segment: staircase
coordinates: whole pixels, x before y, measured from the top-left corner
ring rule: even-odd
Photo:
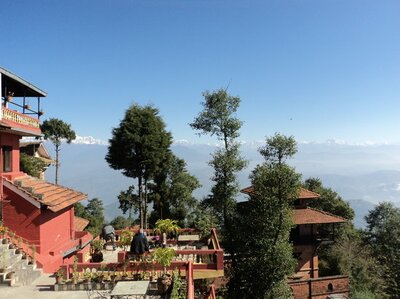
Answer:
[[[35,280],[40,277],[42,273],[41,269],[36,269],[36,265],[31,265],[28,263],[28,259],[23,259],[21,254],[15,254],[16,249],[9,249],[9,244],[0,244],[0,268],[4,268],[4,272],[0,274],[0,287],[7,286],[18,286],[29,285]]]

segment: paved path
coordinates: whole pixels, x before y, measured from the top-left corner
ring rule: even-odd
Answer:
[[[51,277],[47,274],[43,274],[43,275],[33,282],[32,285],[28,286],[11,287],[5,286],[0,288],[0,298],[3,299],[47,299],[51,298],[70,299],[89,299],[88,295],[86,291],[76,291],[72,292],[68,291],[62,292],[55,292],[51,289],[55,282],[55,278]],[[90,297],[92,299],[95,297]]]
[[[36,280],[29,286],[22,286],[16,287],[0,286],[0,299],[48,299],[52,298],[69,299],[101,299],[110,298],[109,293],[111,291],[66,291],[54,292],[52,288],[55,282],[53,275],[48,274],[44,274]],[[110,246],[109,250],[104,250],[103,253],[104,262],[117,262],[117,252],[123,249],[118,247],[114,252]]]

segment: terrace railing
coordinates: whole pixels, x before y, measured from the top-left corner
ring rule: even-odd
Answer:
[[[35,128],[39,128],[39,119],[35,118],[19,112],[9,109],[5,107],[1,107],[2,109],[2,119],[5,120],[11,121],[19,124]]]

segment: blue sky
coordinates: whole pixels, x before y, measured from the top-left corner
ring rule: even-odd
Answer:
[[[228,86],[231,94],[240,96],[242,101],[238,117],[244,121],[241,138],[247,141],[259,140],[277,131],[294,136],[301,141],[322,141],[336,138],[356,143],[368,141],[400,143],[400,1],[351,1],[347,0],[303,1],[261,1],[183,0],[179,1],[91,0],[54,1],[50,0],[2,0],[0,65],[19,75],[48,92],[48,96],[43,102],[46,117],[57,117],[71,123],[78,135],[106,139],[110,137],[112,127],[116,127],[131,103],[152,104],[159,108],[168,128],[176,140],[183,139],[206,143],[207,138],[198,138],[188,125],[201,109],[202,92]]]

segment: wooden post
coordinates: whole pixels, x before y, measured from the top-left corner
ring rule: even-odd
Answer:
[[[192,261],[189,261],[187,264],[186,274],[187,284],[187,299],[194,299],[194,284],[193,269],[193,265]]]

